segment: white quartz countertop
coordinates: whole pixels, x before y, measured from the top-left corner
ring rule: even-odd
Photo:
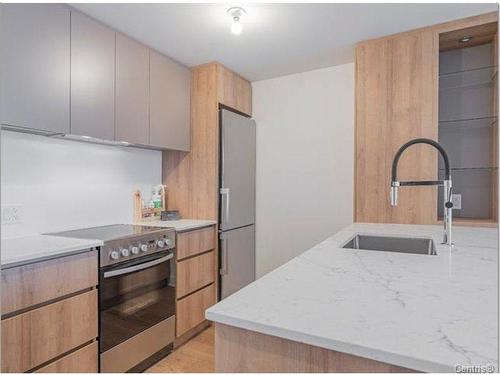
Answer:
[[[1,268],[7,268],[21,265],[78,253],[102,245],[102,241],[53,236],[51,235],[34,235],[30,236],[1,240]]]
[[[146,225],[164,227],[170,227],[174,228],[178,232],[192,230],[213,225],[214,225],[218,222],[211,220],[206,220],[184,219],[179,220],[158,221],[150,221],[138,223],[141,225]]]
[[[455,372],[455,365],[495,366],[498,371],[498,235],[496,229],[453,227],[454,249],[441,245],[443,230],[441,226],[396,225],[386,224],[353,224],[205,311],[207,319],[229,325],[425,372]],[[357,233],[401,236],[432,237],[436,244],[437,256],[347,249],[340,248]]]

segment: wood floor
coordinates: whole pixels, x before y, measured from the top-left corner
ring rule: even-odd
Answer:
[[[214,326],[211,326],[175,350],[168,356],[148,369],[146,372],[158,373],[165,372],[178,372],[205,373],[214,372]]]

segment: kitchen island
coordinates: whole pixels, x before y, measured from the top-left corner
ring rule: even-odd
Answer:
[[[206,317],[216,323],[216,371],[234,372],[355,371],[389,372],[400,371],[449,372],[467,370],[467,366],[479,366],[485,371],[498,370],[498,231],[492,228],[454,227],[453,249],[441,244],[443,230],[441,226],[377,224],[353,224],[207,310]],[[346,249],[341,247],[357,233],[364,234],[432,238],[436,245],[437,255],[429,255]]]

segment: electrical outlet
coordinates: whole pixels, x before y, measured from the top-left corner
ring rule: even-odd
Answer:
[[[452,194],[452,200],[451,198],[453,205],[453,209],[461,209],[462,207],[461,203],[462,199],[461,194]]]
[[[6,225],[11,224],[19,224],[22,220],[22,206],[20,205],[7,205],[2,207],[2,224]]]

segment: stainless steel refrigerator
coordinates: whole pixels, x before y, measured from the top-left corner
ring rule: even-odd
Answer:
[[[222,299],[237,291],[255,280],[255,177],[256,155],[256,128],[254,120],[222,108],[220,114],[220,184],[219,217],[220,281],[220,298]]]

